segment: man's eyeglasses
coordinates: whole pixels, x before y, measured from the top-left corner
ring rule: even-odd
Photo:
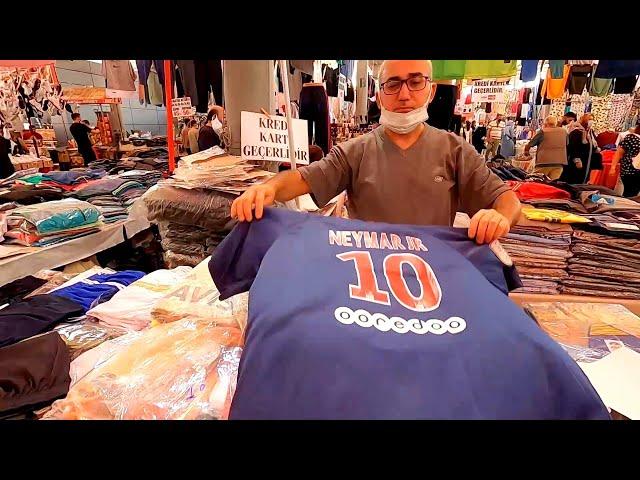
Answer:
[[[382,92],[388,95],[391,95],[399,93],[401,89],[403,84],[406,84],[409,91],[419,91],[425,89],[427,85],[430,81],[430,78],[422,75],[417,75],[409,78],[405,80],[389,80],[381,84]]]

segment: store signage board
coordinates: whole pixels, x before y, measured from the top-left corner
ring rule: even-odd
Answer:
[[[477,80],[473,82],[472,97],[472,102],[475,103],[479,102],[496,103],[505,103],[505,91],[509,80]]]
[[[246,160],[253,160],[283,162],[290,163],[288,126],[286,117],[273,115],[269,116],[252,112],[241,111],[241,157]],[[292,119],[293,125],[296,164],[309,164],[307,120]]]
[[[174,118],[178,118],[187,117],[191,116],[195,114],[195,107],[192,107],[191,98],[189,97],[181,97],[179,98],[172,98],[171,103],[172,113]]]

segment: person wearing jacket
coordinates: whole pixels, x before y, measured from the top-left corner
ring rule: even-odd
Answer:
[[[515,142],[516,136],[514,122],[513,120],[508,120],[502,134],[500,152],[500,154],[505,158],[515,157]]]
[[[525,148],[525,155],[529,157],[529,151],[533,146],[537,146],[535,169],[535,173],[541,173],[553,180],[560,178],[563,172],[563,168],[567,165],[567,133],[564,128],[557,126],[557,118],[553,116],[549,116],[545,120],[543,128],[531,139]]]
[[[472,134],[472,144],[480,155],[482,152],[485,148],[485,141],[487,133],[487,129],[484,122],[481,121],[478,126],[474,130]]]
[[[591,114],[585,114],[580,118],[580,122],[573,121],[567,126],[568,138],[568,144],[567,151],[568,163],[560,179],[566,183],[575,184],[583,184],[588,181],[590,172],[594,167],[593,157],[599,150],[592,128],[592,118]]]

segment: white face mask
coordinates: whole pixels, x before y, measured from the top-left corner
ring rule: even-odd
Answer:
[[[381,114],[379,123],[393,132],[400,134],[406,134],[411,132],[428,119],[428,111],[427,113],[428,102],[424,105],[407,113],[399,113],[389,111],[383,107],[381,107]]]

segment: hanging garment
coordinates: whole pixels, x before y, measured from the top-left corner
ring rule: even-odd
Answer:
[[[323,77],[323,81],[326,86],[326,92],[327,96],[332,97],[338,97],[338,69],[333,69],[326,65],[323,65],[324,70]]]
[[[446,130],[448,129],[454,114],[455,105],[458,92],[458,87],[454,85],[450,85],[438,84],[436,90],[435,96],[428,106],[428,111],[429,117],[427,121],[428,124],[440,129]]]
[[[288,60],[293,68],[300,71],[305,74],[313,76],[314,72],[314,60]],[[345,62],[353,62],[353,60]]]
[[[465,78],[466,60],[432,60],[432,76],[434,81],[442,80],[461,79]]]
[[[209,91],[213,93],[214,100],[216,105],[223,105],[224,101],[222,92],[223,88],[222,77],[222,60],[219,59],[215,60],[198,60],[194,61],[194,65],[195,81],[198,94],[198,102],[196,105],[196,111],[207,114],[209,105]]]
[[[638,76],[634,75],[635,76],[621,77],[616,78],[614,86],[613,93],[618,94],[632,94],[635,88],[636,84],[638,80]]]
[[[368,103],[367,90],[367,60],[358,60],[357,64],[356,79],[356,122],[361,125],[366,124],[367,122]]]
[[[581,95],[585,89],[589,90],[592,71],[592,67],[589,65],[570,65],[570,72],[568,80],[568,86],[569,94],[574,94]]]
[[[591,85],[590,94],[596,97],[603,97],[607,95],[612,92],[613,81],[612,79],[608,79],[596,77],[593,77]]]
[[[355,60],[343,60],[339,61],[342,62],[339,66],[339,73],[344,75],[347,79],[351,79],[353,74],[355,64]],[[313,61],[309,61],[307,62],[311,62]]]
[[[522,60],[521,65],[521,70],[520,79],[524,82],[535,81],[538,71],[539,60]]]
[[[185,95],[191,98],[191,102],[193,106],[198,106],[199,102],[198,91],[196,81],[195,68],[195,64],[194,60],[177,60],[176,63]],[[206,113],[205,111],[200,113]]]
[[[550,69],[548,72],[547,76],[544,81],[542,88],[542,95],[549,99],[556,99],[561,98],[564,94],[570,70],[570,65],[564,65],[563,70],[563,74],[562,78],[556,79],[552,78]]]
[[[209,269],[223,299],[252,288],[246,339],[229,419],[549,419],[608,418],[607,410],[577,364],[519,308],[508,299],[504,267],[487,246],[478,246],[468,239],[466,230],[437,227],[412,227],[306,215],[279,209],[267,209],[262,221],[239,224],[214,253]],[[305,292],[288,297],[287,302],[273,302],[274,295],[292,283],[306,282]],[[316,282],[309,283],[309,269],[314,270]],[[275,272],[288,271],[286,278]]]
[[[157,73],[155,65],[151,65],[148,76],[147,81],[147,88],[149,96],[150,104],[157,106],[162,106],[164,102],[163,101],[163,93],[158,74]]]
[[[300,119],[307,120],[309,144],[315,144],[322,148],[325,155],[328,154],[332,146],[329,115],[329,106],[327,94],[323,86],[315,84],[308,84],[303,86],[300,97]]]
[[[147,82],[149,74],[152,61],[150,60],[136,60],[136,68],[137,66],[139,84],[143,89],[144,97],[141,98],[145,104],[150,104]]]
[[[608,79],[612,79],[620,77],[635,76],[640,74],[640,60],[600,60],[596,69],[595,76],[599,78]]]
[[[70,381],[69,371],[70,367],[70,356],[66,345],[58,333],[49,332],[0,349],[0,412],[5,413],[28,410],[32,411],[49,404],[54,400],[65,396],[68,392]]]
[[[627,116],[628,115],[632,105],[632,98],[627,94],[611,94],[611,107],[606,121],[606,125],[609,129],[617,132],[622,130],[622,125]]]
[[[137,77],[129,60],[103,60],[102,65],[102,73],[105,77],[106,81],[106,88],[110,89],[128,91],[136,91],[135,82]]]
[[[560,79],[563,77],[564,71],[565,60],[549,60],[549,70],[551,74],[551,79]]]
[[[517,60],[467,60],[465,67],[465,78],[472,79],[510,77],[515,75],[517,70]]]

